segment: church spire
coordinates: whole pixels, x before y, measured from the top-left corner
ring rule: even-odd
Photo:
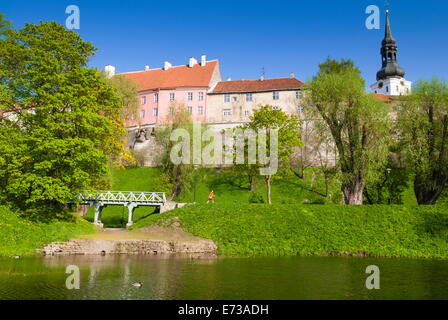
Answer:
[[[386,17],[385,36],[382,42],[381,54],[382,58],[382,68],[377,74],[377,80],[382,80],[393,77],[404,77],[405,71],[398,66],[397,59],[397,51],[396,40],[393,38],[390,25],[389,10],[386,10]]]
[[[383,39],[387,40],[385,39],[395,40],[392,35],[390,24],[389,17],[389,10],[386,10],[386,21],[385,34],[385,38]]]

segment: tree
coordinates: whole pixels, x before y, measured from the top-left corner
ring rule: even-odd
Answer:
[[[273,130],[278,130],[278,140],[277,142],[278,150],[276,150],[278,158],[278,165],[282,168],[289,168],[292,154],[294,153],[294,148],[302,146],[300,127],[300,122],[297,116],[293,115],[288,115],[281,110],[274,110],[272,106],[268,105],[264,105],[255,110],[253,115],[250,118],[251,121],[242,127],[243,131],[249,129],[258,134],[257,138],[259,155],[260,155],[260,148],[263,148],[263,144],[260,144],[260,140],[264,140],[259,136],[260,130],[266,129],[268,135],[265,146],[264,154],[268,154],[268,152],[272,162],[272,152],[275,152],[274,147],[271,143],[271,135],[273,134]],[[271,182],[273,173],[269,173],[264,174],[267,190],[267,200],[268,204],[272,204],[271,197]],[[258,156],[256,165],[259,169],[267,165]],[[248,163],[248,170],[253,170],[254,166]]]
[[[115,76],[109,79],[103,70],[102,75],[104,80],[117,89],[118,94],[122,105],[122,118],[128,119],[136,116],[138,109],[139,105],[138,98],[138,88],[137,84],[127,77],[120,75]]]
[[[3,13],[0,13],[0,36],[4,35],[8,29],[9,30],[11,28],[11,24],[10,21],[6,20]]]
[[[170,108],[171,112],[166,119],[164,124],[156,128],[155,133],[156,142],[161,146],[162,152],[160,156],[160,162],[164,171],[165,179],[169,182],[172,187],[170,198],[174,199],[180,195],[184,188],[189,186],[192,181],[192,177],[194,169],[193,163],[174,163],[171,158],[171,153],[173,148],[179,141],[172,141],[171,136],[173,130],[180,129],[185,130],[191,138],[192,135],[193,127],[191,116],[188,112],[186,107],[182,104],[172,104]]]
[[[86,67],[89,58],[96,51],[91,43],[83,41],[78,34],[54,22],[41,22],[39,25],[27,24],[21,29],[8,32],[5,39],[0,39],[0,110],[9,110],[11,115],[0,118],[0,196],[1,200],[25,212],[30,216],[41,219],[50,219],[64,211],[65,204],[70,200],[75,200],[78,192],[88,189],[97,189],[107,187],[108,164],[123,154],[122,138],[125,133],[120,100],[116,89],[105,82],[98,71]]]
[[[418,203],[422,205],[434,205],[446,186],[448,175],[448,85],[437,78],[430,81],[421,80],[411,95],[406,98],[403,104],[398,111],[399,126],[401,137],[407,146],[407,162],[411,170],[415,176],[414,181],[414,190]]]
[[[320,66],[319,74],[305,87],[304,102],[307,114],[322,118],[323,122],[323,130],[331,135],[337,151],[338,168],[341,172],[341,189],[346,204],[358,205],[363,203],[363,192],[367,179],[371,176],[377,174],[376,169],[386,161],[389,130],[388,111],[386,105],[371,95],[365,94],[365,85],[359,71],[350,60],[343,60],[339,62],[335,60],[328,60]]]

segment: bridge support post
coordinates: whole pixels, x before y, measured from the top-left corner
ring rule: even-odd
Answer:
[[[103,207],[101,203],[99,202],[94,202],[93,205],[95,211],[94,218],[94,224],[100,227],[101,228],[103,228],[103,223],[101,223],[101,215]]]
[[[126,226],[128,228],[133,225],[133,219],[132,221],[133,215],[133,211],[138,205],[135,203],[129,202],[126,206],[128,209],[128,222]]]

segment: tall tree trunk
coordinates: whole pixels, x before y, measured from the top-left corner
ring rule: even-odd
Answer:
[[[248,176],[249,180],[249,190],[250,192],[254,192],[255,190],[255,179],[253,175],[250,175]]]
[[[353,183],[347,184],[343,184],[341,188],[344,196],[344,201],[346,205],[362,205],[363,203],[363,199],[364,183],[365,182],[360,179],[356,179]]]
[[[267,198],[268,204],[272,204],[271,199],[271,186],[270,181],[271,183],[271,177],[273,176],[269,175],[266,175],[265,179],[267,186]]]

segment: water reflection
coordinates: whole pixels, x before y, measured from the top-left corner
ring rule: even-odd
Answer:
[[[448,299],[448,261],[426,260],[354,258],[332,257],[272,257],[250,258],[218,258],[213,255],[157,255],[153,256],[127,255],[108,255],[104,256],[70,256],[36,257],[18,259],[0,259],[0,299]],[[65,267],[73,264],[80,268],[81,278],[81,290],[69,290],[65,288]],[[367,290],[365,286],[366,275],[365,270],[367,265],[378,265],[381,271],[381,290]],[[143,281],[142,288],[133,288],[131,283]]]

